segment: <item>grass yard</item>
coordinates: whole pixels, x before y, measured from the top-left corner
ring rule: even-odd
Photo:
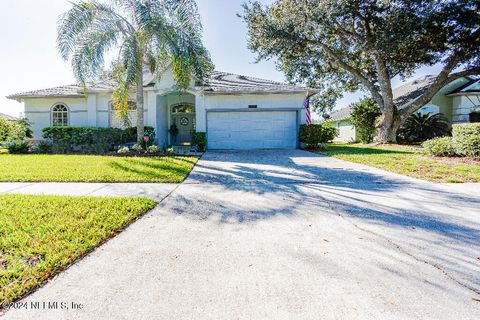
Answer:
[[[436,182],[480,182],[480,162],[462,158],[436,158],[427,156],[422,153],[420,147],[403,146],[399,145],[385,146],[380,146],[357,144],[330,144],[328,151],[319,153],[329,156],[349,161],[363,164],[393,172],[413,177]]]
[[[26,195],[0,195],[0,307],[35,288],[107,239],[113,236],[133,220],[154,207],[155,201],[144,198],[109,198],[87,197],[36,196]]]
[[[173,183],[182,182],[199,159],[191,157],[126,157],[104,156],[78,155],[22,155],[0,154],[0,182],[140,182]]]

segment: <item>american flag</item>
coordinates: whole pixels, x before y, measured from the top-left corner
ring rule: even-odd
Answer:
[[[304,101],[304,106],[306,110],[306,123],[307,125],[311,125],[312,121],[311,118],[310,101],[310,96],[307,96]]]

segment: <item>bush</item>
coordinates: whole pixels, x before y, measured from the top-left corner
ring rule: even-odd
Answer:
[[[115,128],[82,127],[73,127],[69,126],[65,127],[59,126],[49,127],[43,129],[43,137],[51,141],[52,143],[52,148],[55,153],[81,152],[92,153],[104,153],[113,150],[113,146],[120,144],[122,140],[122,130]]]
[[[130,151],[131,150],[127,147],[124,147],[120,148],[117,152],[117,153],[122,154],[128,154]]]
[[[36,149],[37,152],[42,154],[46,154],[51,153],[53,149],[52,150],[52,145],[50,142],[46,141],[40,141],[37,146]]]
[[[367,98],[351,105],[352,110],[350,120],[355,127],[358,133],[360,141],[364,143],[372,143],[375,135],[375,128],[376,120],[381,114],[380,110],[378,106],[373,99]]]
[[[10,121],[8,121],[5,119],[1,117],[0,118],[0,143],[3,143],[11,141],[13,137],[14,133],[13,127]]]
[[[10,143],[9,144],[7,148],[10,154],[23,154],[28,153],[29,149],[28,143],[23,140],[15,140]]]
[[[310,148],[318,148],[320,143],[325,143],[329,142],[335,138],[338,134],[337,129],[333,128],[330,124],[313,124],[311,125],[300,125],[299,136],[299,141],[306,144]]]
[[[122,143],[137,142],[137,128],[135,127],[130,127],[123,130],[122,141]],[[148,136],[148,142],[143,141],[141,145],[145,148],[151,145],[155,142],[155,138],[156,136],[154,127],[149,126],[145,126],[144,129],[145,136]]]
[[[158,153],[160,152],[160,148],[159,147],[155,145],[152,145],[147,148],[147,153],[154,154]]]
[[[132,146],[132,150],[136,151],[137,152],[143,152],[144,150],[143,146],[139,144],[135,144]]]
[[[441,137],[425,141],[422,145],[426,153],[433,156],[446,156],[450,157],[456,155],[456,151],[452,137]]]
[[[421,142],[438,137],[449,136],[451,132],[448,119],[441,113],[435,113],[437,114],[429,113],[424,114],[416,113],[409,116],[399,129],[397,135],[397,140],[405,142]]]
[[[207,137],[205,132],[195,132],[193,133],[192,142],[193,144],[198,146],[200,150],[203,150],[205,147],[207,143]]]
[[[474,157],[480,157],[480,123],[468,123],[464,124],[455,124],[452,129],[453,135],[453,140],[456,150],[459,155]]]

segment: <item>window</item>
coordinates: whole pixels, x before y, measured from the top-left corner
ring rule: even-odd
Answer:
[[[68,108],[66,105],[62,104],[58,104],[52,107],[52,114],[51,118],[52,122],[52,126],[68,126],[69,122],[68,116],[69,116]]]
[[[186,104],[181,104],[177,105],[174,105],[172,108],[172,114],[183,113],[191,113],[195,112],[194,108],[192,105]]]

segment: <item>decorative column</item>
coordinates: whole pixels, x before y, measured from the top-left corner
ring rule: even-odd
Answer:
[[[90,126],[96,127],[97,125],[97,105],[96,107],[97,101],[97,95],[95,94],[88,94],[87,99],[87,125]]]

